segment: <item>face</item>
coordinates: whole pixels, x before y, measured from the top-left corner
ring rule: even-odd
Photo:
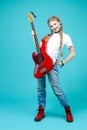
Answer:
[[[51,29],[54,33],[56,33],[60,31],[60,26],[61,28],[60,22],[56,21],[57,20],[53,20],[49,22],[49,25]]]

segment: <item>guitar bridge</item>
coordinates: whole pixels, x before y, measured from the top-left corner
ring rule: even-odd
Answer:
[[[46,72],[46,68],[44,67],[45,68],[41,69],[41,74],[45,72]]]

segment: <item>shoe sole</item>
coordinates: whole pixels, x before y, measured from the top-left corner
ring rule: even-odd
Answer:
[[[42,117],[42,118],[38,120],[35,118],[34,121],[38,122],[42,120],[45,116]]]

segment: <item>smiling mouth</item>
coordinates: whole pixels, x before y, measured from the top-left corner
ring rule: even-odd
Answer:
[[[58,29],[54,29],[55,33],[57,30]]]
[[[54,29],[54,32],[59,32],[59,30],[61,29],[58,28]]]
[[[58,32],[58,30],[56,29],[54,29],[54,32]]]

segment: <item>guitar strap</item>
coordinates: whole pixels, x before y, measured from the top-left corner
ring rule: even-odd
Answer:
[[[53,34],[49,34],[45,35],[42,39],[44,39],[47,43],[48,41]]]

